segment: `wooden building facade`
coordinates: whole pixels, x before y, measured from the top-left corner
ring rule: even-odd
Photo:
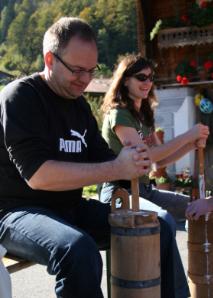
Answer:
[[[213,51],[213,18],[212,23],[205,26],[200,26],[190,25],[190,17],[188,16],[191,6],[197,1],[193,0],[166,0],[162,1],[154,0],[136,0],[137,6],[138,26],[137,30],[138,36],[138,48],[142,53],[156,61],[158,65],[157,72],[160,79],[167,82],[174,81],[176,76],[175,69],[180,61],[185,60],[195,60],[195,62],[199,62],[198,60],[209,56]],[[159,31],[156,37],[151,42],[150,37],[150,33],[159,19],[163,21],[170,19],[174,18],[178,21],[180,19],[184,25],[180,26],[180,22],[177,27],[167,27]],[[211,9],[213,9],[213,2],[208,2]],[[202,24],[202,19],[198,25]],[[206,15],[200,16],[204,18]],[[197,20],[193,20],[194,23]]]
[[[210,135],[205,153],[205,169],[208,189],[213,190],[213,111],[209,113],[203,113],[198,105],[195,104],[195,94],[200,93],[213,104],[213,17],[213,2],[209,1],[183,0],[136,0],[138,47],[142,54],[152,59],[157,63],[157,67],[156,71],[157,75],[156,79],[157,93],[160,103],[156,113],[156,123],[165,129],[165,139],[168,140],[190,128],[197,122],[200,121],[210,126]],[[193,173],[196,167],[194,155],[190,154],[178,162],[175,166],[170,169],[172,173],[176,173],[181,170],[182,166],[186,165],[191,168]],[[150,34],[159,19],[162,23],[153,40],[150,40]],[[178,82],[178,71],[180,71],[181,77],[185,76],[187,80]],[[169,26],[167,20],[173,20],[177,26]]]

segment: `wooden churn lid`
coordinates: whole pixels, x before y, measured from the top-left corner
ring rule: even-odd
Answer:
[[[113,193],[111,203],[111,208],[112,212],[109,216],[109,221],[110,225],[115,227],[132,228],[137,228],[146,226],[147,227],[157,227],[155,226],[160,224],[157,218],[157,212],[152,211],[144,210],[133,211],[130,207],[130,199],[128,191],[122,188],[117,188]],[[119,207],[115,205],[118,205],[118,199],[119,201]]]

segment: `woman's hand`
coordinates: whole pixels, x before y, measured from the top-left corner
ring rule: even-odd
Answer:
[[[201,215],[204,215],[208,213],[209,212],[213,211],[213,197],[209,197],[205,199],[199,199],[190,203],[186,210],[185,214],[187,219],[194,220],[198,220]]]
[[[206,143],[207,139],[203,139],[202,137],[202,139],[198,139],[195,143],[195,145],[197,149],[200,148],[205,148],[206,147]]]
[[[188,141],[194,142],[194,141],[202,139],[205,140],[208,138],[209,132],[209,127],[200,123],[197,124],[185,134],[187,134]]]

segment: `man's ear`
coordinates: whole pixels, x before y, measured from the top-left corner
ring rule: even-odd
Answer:
[[[44,57],[45,64],[50,70],[52,68],[53,60],[53,54],[51,52],[47,52]]]

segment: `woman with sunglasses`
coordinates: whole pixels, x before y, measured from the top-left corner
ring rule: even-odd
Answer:
[[[104,115],[102,134],[109,145],[117,155],[123,146],[127,144],[133,146],[144,141],[149,146],[152,160],[158,167],[163,167],[176,160],[192,149],[195,149],[195,142],[201,138],[206,139],[208,135],[208,127],[199,124],[186,133],[165,144],[161,145],[155,132],[154,107],[158,104],[154,92],[153,80],[154,78],[154,64],[149,60],[144,58],[139,55],[129,55],[122,59],[114,73],[112,84],[105,96],[102,108]],[[174,240],[175,280],[175,286],[176,298],[184,298],[189,296],[188,287],[175,239],[176,225],[172,216],[165,210],[161,209],[162,206],[165,209],[172,207],[174,210],[178,208],[184,217],[189,197],[171,192],[160,191],[151,186],[148,175],[140,178],[139,185],[140,197],[140,204],[142,209],[147,209],[157,211],[159,216],[168,222],[174,233]],[[124,187],[130,192],[130,181],[118,181],[114,182],[107,182],[103,184],[100,195],[101,202],[110,202],[113,190],[119,186]]]
[[[191,150],[196,149],[197,145],[200,140],[206,140],[210,131],[207,126],[200,124],[195,125],[194,127],[185,133],[162,145],[155,132],[155,128],[154,109],[157,105],[157,100],[154,93],[154,87],[153,83],[154,75],[154,66],[153,62],[138,55],[128,55],[121,60],[114,74],[112,83],[104,98],[102,108],[104,115],[102,133],[106,141],[116,154],[120,153],[121,148],[126,144],[133,146],[144,141],[149,147],[152,161],[158,168],[165,167],[170,164],[173,163]],[[174,210],[174,216],[177,209],[182,218],[185,216],[185,210],[189,201],[189,196],[155,189],[149,182],[149,176],[143,176],[140,180],[140,195],[152,202],[165,209]],[[119,185],[128,189],[130,188],[130,182],[126,181],[117,181],[119,182],[104,183],[101,194],[101,200],[105,202],[109,201],[111,194],[109,188]]]

